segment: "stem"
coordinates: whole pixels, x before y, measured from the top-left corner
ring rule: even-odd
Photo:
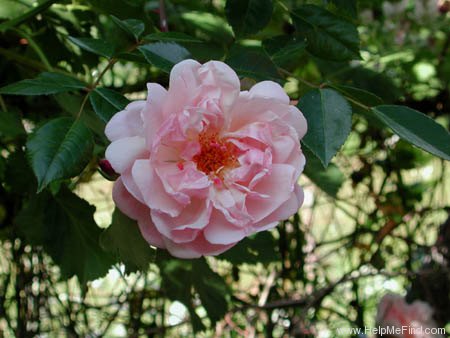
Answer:
[[[11,29],[14,31],[25,38],[28,42],[31,48],[35,51],[39,58],[45,66],[48,71],[52,71],[54,69],[53,68],[42,50],[39,46],[34,40],[31,36],[30,34],[26,33],[26,32],[16,28]]]
[[[7,111],[7,108],[5,103],[1,95],[0,96],[0,107],[2,111]]]
[[[162,32],[168,32],[168,24],[165,6],[164,0],[159,0],[159,8],[160,24],[160,28]]]
[[[321,88],[321,86],[314,84],[304,79],[298,77],[292,73],[282,68],[279,68],[279,71],[284,74],[295,78],[301,82],[312,88]]]
[[[111,58],[106,67],[103,70],[98,76],[94,83],[90,86],[88,87],[88,91],[84,98],[80,107],[80,109],[76,117],[77,121],[80,117],[83,111],[88,99],[89,95],[99,84],[103,76],[105,75],[107,71],[113,67],[113,66],[118,60],[114,58]]]
[[[292,73],[282,68],[279,68],[279,71],[287,75],[295,78],[301,82],[312,88],[318,89],[327,86],[326,84],[317,85],[306,80],[296,76]],[[372,108],[348,96],[341,92],[341,93],[347,100],[360,107],[366,110],[370,110]],[[338,90],[340,89],[336,88],[334,89]]]

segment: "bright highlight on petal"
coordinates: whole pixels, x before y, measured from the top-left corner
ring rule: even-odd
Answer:
[[[307,130],[306,121],[301,112],[289,104],[289,98],[278,83],[264,81],[257,84],[248,92],[240,92],[240,83],[236,74],[227,64],[217,61],[211,61],[202,65],[192,60],[186,60],[173,67],[168,90],[155,83],[148,84],[149,95],[147,101],[133,103],[113,117],[106,127],[105,133],[112,142],[106,152],[106,157],[117,172],[123,175],[115,184],[115,203],[125,214],[136,220],[143,236],[151,245],[166,249],[175,257],[188,258],[219,254],[227,250],[248,235],[273,228],[280,221],[295,213],[303,202],[303,193],[297,182],[305,163],[299,140]]]

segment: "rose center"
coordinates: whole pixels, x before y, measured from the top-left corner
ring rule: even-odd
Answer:
[[[193,157],[193,161],[197,164],[197,169],[207,174],[213,174],[220,177],[221,175],[221,171],[225,168],[232,167],[236,167],[238,163],[237,156],[237,149],[235,145],[228,141],[220,139],[217,132],[204,131],[199,134],[198,138],[201,148],[200,152]]]

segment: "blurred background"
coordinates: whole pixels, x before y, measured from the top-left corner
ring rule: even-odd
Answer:
[[[148,271],[117,262],[104,277],[82,284],[77,277],[67,278],[45,249],[16,226],[16,217],[34,182],[23,151],[26,133],[52,116],[77,113],[83,99],[79,93],[64,93],[49,97],[0,96],[0,109],[14,114],[2,114],[0,125],[0,337],[141,337],[179,337],[195,335],[201,337],[339,337],[337,329],[345,327],[375,327],[378,302],[388,292],[399,294],[409,301],[422,300],[433,308],[435,325],[450,328],[450,164],[404,142],[355,104],[351,135],[327,169],[305,148],[307,164],[301,183],[305,190],[305,202],[299,212],[273,230],[252,236],[222,255],[199,261],[175,260],[157,251],[145,256]],[[278,76],[294,103],[310,88],[309,83],[357,87],[371,93],[369,100],[406,105],[432,117],[448,130],[450,121],[450,2],[441,0],[361,1],[286,1],[273,1],[273,12],[265,29],[240,40],[240,46],[270,57],[270,66],[256,55],[239,54],[229,63],[239,66],[243,88],[248,88],[258,80]],[[109,61],[72,43],[67,36],[100,38],[122,47],[126,40],[111,17],[143,20],[147,34],[164,30],[186,33],[177,42],[188,50],[198,61],[230,59],[230,47],[235,41],[223,0],[110,1],[104,0],[42,1],[26,0],[0,0],[0,86],[35,76],[40,72],[57,69],[90,82],[107,66]],[[324,60],[308,52],[302,44],[292,42],[296,32],[288,11],[305,3],[319,4],[358,27],[361,60],[346,61]],[[95,206],[94,218],[99,228],[110,226],[114,207],[111,197],[112,184],[98,172],[107,142],[103,134],[104,122],[84,113],[83,119],[95,133],[94,157],[80,176],[70,182],[76,194]],[[145,84],[152,81],[168,86],[168,75],[131,52],[117,60],[101,79],[101,84],[122,94],[129,100],[146,98]],[[168,26],[160,26],[162,2]],[[3,25],[18,18],[17,25]]]

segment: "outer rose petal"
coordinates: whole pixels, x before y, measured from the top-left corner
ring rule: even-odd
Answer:
[[[307,131],[307,123],[305,118],[301,111],[296,107],[291,105],[290,104],[287,114],[283,115],[283,119],[296,130],[299,139],[303,138]]]
[[[304,199],[304,195],[303,190],[300,186],[296,185],[288,200],[282,204],[279,208],[275,210],[269,215],[265,218],[254,225],[254,229],[264,228],[265,231],[265,225],[275,222],[277,223],[288,218],[292,215],[295,214],[303,203]]]
[[[105,130],[105,134],[110,141],[115,141],[122,138],[142,135],[143,131],[143,128],[141,116],[141,112],[145,106],[145,101],[135,101],[127,105],[125,109],[115,114],[111,119],[106,126]]]
[[[253,96],[257,96],[276,100],[282,103],[289,104],[290,100],[288,96],[283,89],[278,83],[271,81],[263,81],[256,84],[250,89],[249,93]]]
[[[156,229],[150,217],[150,212],[149,208],[135,199],[128,191],[123,184],[123,183],[120,177],[115,183],[113,189],[113,200],[120,210],[126,215],[132,219],[137,220],[141,232],[145,240],[151,245],[161,248],[166,248],[161,234]]]
[[[134,161],[147,151],[145,144],[145,139],[138,136],[132,137],[127,137],[119,139],[111,143],[106,150],[105,155],[106,158],[110,163],[113,168],[116,172],[121,174],[128,168],[132,166]]]
[[[199,233],[196,239],[190,243],[182,244],[176,244],[166,238],[165,241],[166,247],[171,254],[176,257],[185,259],[198,258],[202,256],[212,255],[216,255],[220,254],[229,249],[237,243],[233,243],[228,245],[220,245],[212,244],[206,240],[202,233]]]

